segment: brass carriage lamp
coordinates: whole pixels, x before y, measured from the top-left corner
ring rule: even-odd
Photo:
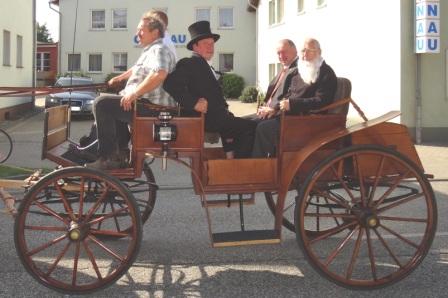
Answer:
[[[169,112],[163,111],[158,114],[159,123],[154,123],[153,128],[153,135],[154,141],[158,142],[162,142],[162,167],[165,171],[167,167],[168,143],[176,140],[177,134],[177,128],[175,124],[170,123],[172,116]]]

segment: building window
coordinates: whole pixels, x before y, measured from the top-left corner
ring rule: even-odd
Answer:
[[[105,10],[92,10],[91,13],[91,29],[98,30],[105,29]]]
[[[68,71],[79,71],[82,69],[80,68],[81,62],[81,55],[79,54],[68,54]]]
[[[113,72],[123,72],[127,70],[127,53],[114,53],[113,56]]]
[[[89,64],[88,71],[91,72],[101,72],[102,70],[102,55],[100,54],[90,54],[89,57]]]
[[[46,53],[41,52],[37,53],[36,54],[36,70],[39,71],[49,71],[50,69],[50,53]]]
[[[10,50],[11,44],[10,31],[4,30],[3,31],[3,65],[6,66],[10,66],[11,64]]]
[[[321,7],[326,5],[326,0],[317,0],[317,7]]]
[[[233,8],[219,8],[219,12],[218,10],[219,16],[219,27],[222,28],[232,28],[234,27],[233,18]]]
[[[232,54],[219,54],[219,71],[224,73],[227,72],[232,72],[234,68],[234,55]]]
[[[284,8],[283,0],[270,0],[269,3],[269,25],[277,24],[278,23],[282,22],[283,18]]]
[[[304,12],[304,7],[305,9],[304,4],[305,0],[298,0],[298,13],[300,13]]]
[[[17,35],[16,42],[17,49],[16,50],[16,67],[18,68],[22,68],[23,66],[23,37],[19,35]]]
[[[126,29],[127,27],[127,10],[125,9],[114,9],[113,12],[113,23],[112,25],[113,29]]]
[[[196,21],[201,21],[203,20],[211,22],[210,21],[210,8],[196,8]]]
[[[272,63],[268,65],[269,69],[269,81],[272,81],[277,74],[283,69],[283,65],[280,63]]]

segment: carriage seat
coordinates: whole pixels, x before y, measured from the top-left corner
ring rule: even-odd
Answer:
[[[350,97],[351,95],[351,88],[352,90],[351,82],[347,78],[339,77],[337,79],[337,86],[333,102],[336,103],[337,101],[345,99]],[[346,104],[338,106],[333,108],[328,111],[328,114],[334,114],[347,115],[348,113],[350,103],[348,101]]]

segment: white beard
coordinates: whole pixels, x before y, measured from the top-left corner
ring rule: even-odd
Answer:
[[[305,61],[301,59],[298,62],[298,69],[301,76],[303,80],[306,84],[311,84],[315,83],[319,75],[320,68],[322,64],[323,60],[321,56],[312,61]]]

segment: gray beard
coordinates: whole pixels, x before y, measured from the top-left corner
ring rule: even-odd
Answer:
[[[321,65],[319,57],[313,61],[309,61],[299,60],[298,63],[298,69],[301,76],[303,80],[306,84],[311,84],[315,83],[319,75],[320,67]]]

